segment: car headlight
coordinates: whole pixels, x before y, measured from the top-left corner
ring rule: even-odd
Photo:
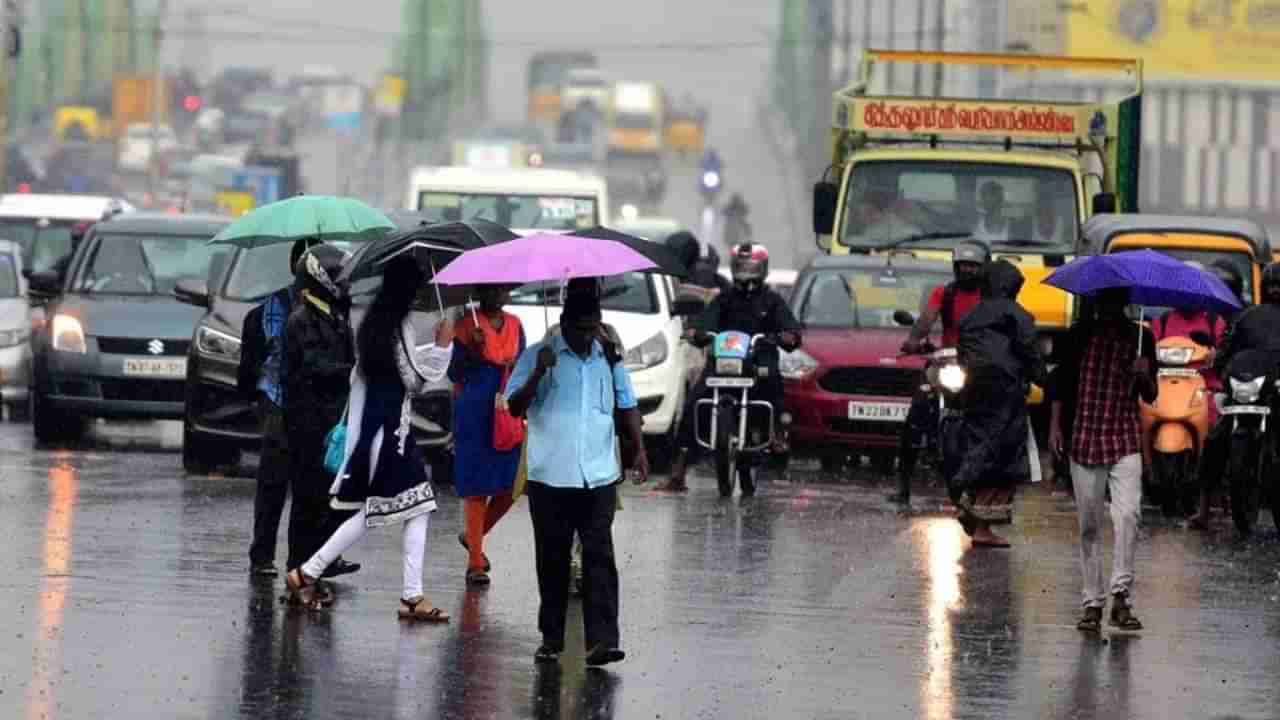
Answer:
[[[951,392],[958,392],[963,388],[966,380],[966,374],[963,368],[958,365],[952,364],[941,367],[938,374],[938,382],[945,389]]]
[[[198,329],[196,336],[196,345],[199,352],[209,356],[221,359],[239,361],[241,354],[241,340],[231,335],[203,326]]]
[[[818,363],[813,357],[804,351],[799,349],[792,351],[784,351],[780,352],[779,372],[785,380],[796,381],[802,381],[813,375],[818,370]]]
[[[1190,363],[1194,352],[1193,348],[1185,347],[1167,347],[1157,349],[1157,359],[1160,365],[1175,366],[1184,366]]]
[[[65,314],[58,314],[53,317],[52,328],[52,346],[55,351],[83,354],[87,354],[87,345],[84,330],[80,320],[73,316]]]
[[[0,348],[6,348],[20,345],[28,340],[30,336],[30,328],[18,328],[14,329],[0,331]]]
[[[1261,376],[1249,381],[1240,381],[1234,378],[1230,378],[1230,385],[1233,399],[1237,402],[1242,403],[1252,403],[1258,401],[1265,378]]]
[[[623,359],[625,367],[630,371],[641,370],[654,367],[664,362],[668,355],[668,346],[667,341],[663,333],[659,332],[638,345],[627,350]]]

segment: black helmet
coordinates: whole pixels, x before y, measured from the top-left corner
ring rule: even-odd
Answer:
[[[1260,284],[1261,293],[1264,302],[1271,303],[1280,304],[1280,265],[1274,262],[1269,264],[1263,269]]]
[[[986,244],[979,240],[971,238],[962,241],[956,245],[953,251],[953,269],[956,279],[956,285],[967,290],[977,287],[981,281],[981,273],[976,273],[962,275],[959,267],[961,263],[972,263],[984,268],[990,260],[990,249]]]
[[[1236,268],[1230,261],[1224,259],[1220,259],[1213,262],[1207,270],[1216,276],[1230,289],[1236,298],[1243,299],[1244,289],[1244,285],[1242,276]]]
[[[300,289],[305,290],[328,302],[337,302],[343,300],[346,295],[345,289],[338,285],[336,280],[350,254],[330,244],[318,244],[307,249],[302,254],[295,267],[296,284]]]

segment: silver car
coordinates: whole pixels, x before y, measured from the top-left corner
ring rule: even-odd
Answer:
[[[8,240],[0,240],[0,399],[7,408],[11,419],[25,418],[27,414],[31,366],[31,350],[29,341],[31,333],[30,310],[26,295],[26,280],[23,275],[22,248],[15,242]]]

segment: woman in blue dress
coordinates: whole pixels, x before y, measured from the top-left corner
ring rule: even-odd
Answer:
[[[456,384],[454,424],[455,444],[454,474],[457,493],[464,501],[465,531],[458,536],[459,542],[468,550],[469,558],[465,578],[468,586],[485,586],[489,584],[490,564],[483,551],[483,538],[511,508],[513,483],[520,459],[520,446],[503,452],[494,448],[494,410],[502,400],[503,385],[526,342],[519,318],[502,310],[509,299],[509,291],[505,286],[483,285],[476,288],[480,311],[467,314],[457,326],[449,377]]]

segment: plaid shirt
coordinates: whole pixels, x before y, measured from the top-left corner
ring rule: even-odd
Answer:
[[[1075,412],[1070,455],[1077,464],[1088,466],[1112,465],[1124,457],[1141,452],[1141,430],[1138,399],[1133,388],[1132,366],[1137,356],[1135,328],[1127,322],[1125,326],[1097,328],[1079,349],[1077,378],[1075,385]],[[1151,342],[1150,334],[1146,333],[1147,344]]]

